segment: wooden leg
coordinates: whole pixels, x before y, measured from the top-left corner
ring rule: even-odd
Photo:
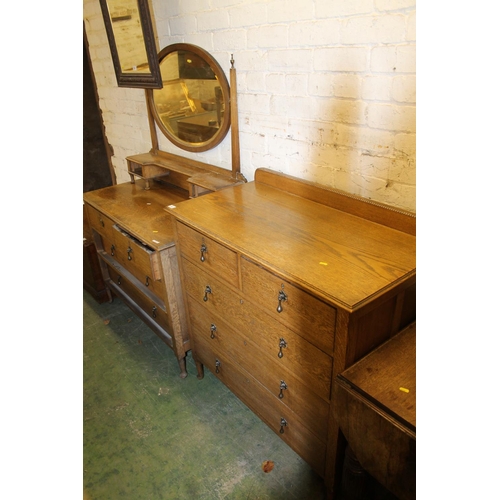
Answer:
[[[201,380],[202,379],[204,378],[204,367],[201,361],[198,360],[195,352],[192,349],[191,353],[196,366],[197,372],[197,378]]]
[[[186,356],[183,357],[178,359],[178,361],[180,369],[180,376],[182,379],[186,378],[188,374],[186,368]]]
[[[195,362],[197,370],[197,378],[201,380],[202,379],[204,378],[204,368],[202,363],[198,361],[195,360]]]
[[[341,496],[347,500],[361,500],[366,498],[369,484],[369,475],[362,467],[353,452],[351,448],[347,446],[345,453],[341,487]]]
[[[341,499],[340,493],[343,467],[346,445],[347,447],[347,442],[344,436],[340,430],[338,425],[335,421],[330,423],[329,438],[329,449],[330,453],[327,457],[327,462],[325,470],[325,483],[327,490],[327,500],[334,500]]]

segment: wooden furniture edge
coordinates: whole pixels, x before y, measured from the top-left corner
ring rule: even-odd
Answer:
[[[258,168],[255,172],[255,182],[267,185],[324,205],[355,215],[405,233],[416,236],[416,215],[411,212],[345,192],[340,190],[278,172],[265,168]]]
[[[181,172],[185,169],[186,174],[192,175],[193,173],[212,172],[231,178],[232,171],[214,165],[184,157],[171,153],[165,152],[157,149],[153,149],[148,153],[143,153],[127,157],[127,160],[136,161],[139,163],[148,164],[157,164],[166,168]],[[149,155],[150,159],[147,159]]]
[[[161,244],[156,244],[146,239],[133,228],[129,226],[126,222],[121,219],[115,223],[118,227],[128,233],[144,245],[157,251],[169,248],[175,245],[175,239],[172,237],[168,242]],[[110,219],[115,220],[117,219],[116,214],[100,204],[96,201],[88,197],[84,192],[83,199],[85,204],[92,207],[100,212]],[[116,187],[118,184],[108,187]]]
[[[163,208],[172,218],[172,223],[175,227],[175,220],[189,227],[210,238],[216,238],[227,247],[239,255],[245,254],[248,259],[275,275],[300,287],[308,293],[318,296],[321,300],[351,313],[354,313],[361,310],[368,304],[384,300],[389,296],[397,295],[402,287],[416,282],[416,270],[414,269],[360,301],[354,304],[348,304],[328,294],[324,293],[324,291],[294,274],[288,273],[284,270],[261,258],[257,255],[246,248],[242,248],[236,245],[231,241],[221,237],[215,234],[204,226],[195,223],[191,220],[177,214],[173,208],[167,206]]]

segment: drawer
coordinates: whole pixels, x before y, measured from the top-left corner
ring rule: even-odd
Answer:
[[[213,316],[223,318],[235,331],[239,331],[259,346],[261,350],[291,373],[296,373],[300,370],[300,378],[305,385],[326,401],[330,399],[331,378],[333,363],[332,357],[328,355],[303,338],[262,311],[248,300],[235,293],[228,287],[218,280],[200,270],[189,261],[183,258],[182,263],[185,276],[185,287],[187,294],[191,297],[207,311],[209,318]],[[209,286],[210,292],[205,292]]]
[[[178,240],[180,248],[181,255],[194,262],[210,273],[220,277],[232,285],[239,288],[237,254],[222,245],[181,223],[177,223]]]
[[[324,472],[326,445],[304,426],[295,414],[246,371],[237,366],[236,362],[223,353],[213,350],[201,337],[195,341],[195,350],[197,359],[201,362],[256,414],[279,436],[311,466],[319,475],[324,476]],[[282,419],[286,422],[286,425],[282,425]]]
[[[110,241],[113,241],[114,232],[113,228],[114,222],[106,216],[96,209],[88,204],[86,204],[88,219],[90,225],[95,231],[104,236]]]
[[[241,262],[242,290],[246,296],[260,305],[275,319],[285,324],[328,354],[333,354],[335,326],[336,322],[336,309],[253,263],[242,257]]]
[[[112,265],[108,265],[109,274],[111,279],[125,295],[139,306],[144,312],[149,317],[166,331],[170,334],[172,332],[170,322],[167,313],[162,306],[144,295],[134,284],[127,280],[125,276],[120,273],[120,270]]]
[[[146,246],[134,238],[126,232],[115,226],[114,247],[114,258],[128,270],[142,283],[159,296],[163,296],[165,292],[165,287],[163,282],[159,252]]]
[[[192,327],[195,341],[200,338],[210,345],[217,352],[223,352],[245,370],[250,373],[274,395],[296,414],[305,426],[316,434],[322,441],[326,442],[329,410],[329,404],[321,398],[301,381],[301,367],[297,366],[294,373],[287,371],[276,357],[271,357],[265,352],[247,336],[230,328],[224,320],[217,316],[209,314],[204,307],[192,299],[188,299]]]
[[[96,248],[99,253],[105,252],[104,253],[111,257],[115,257],[115,246],[112,242],[108,237],[99,234],[96,239],[94,234],[94,239],[96,244]]]

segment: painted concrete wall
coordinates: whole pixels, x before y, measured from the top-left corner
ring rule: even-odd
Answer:
[[[158,38],[158,49],[177,42],[193,43],[202,47],[214,56],[229,77],[230,58],[233,53],[237,72],[241,159],[241,171],[251,181],[257,168],[266,167],[409,210],[416,211],[416,0],[169,0],[151,0],[153,18]],[[83,0],[83,14],[107,137],[114,150],[113,162],[118,182],[128,182],[125,157],[149,151],[151,144],[144,90],[117,88],[110,52],[98,0]],[[209,152],[195,154],[182,151],[162,137],[160,141],[161,149],[231,169],[230,135],[221,144]]]

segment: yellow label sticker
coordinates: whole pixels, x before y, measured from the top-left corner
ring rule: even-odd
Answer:
[[[400,387],[399,390],[406,393],[409,393],[409,389],[402,387]]]
[[[329,263],[323,262],[319,262],[320,265],[327,266],[328,264]]]

